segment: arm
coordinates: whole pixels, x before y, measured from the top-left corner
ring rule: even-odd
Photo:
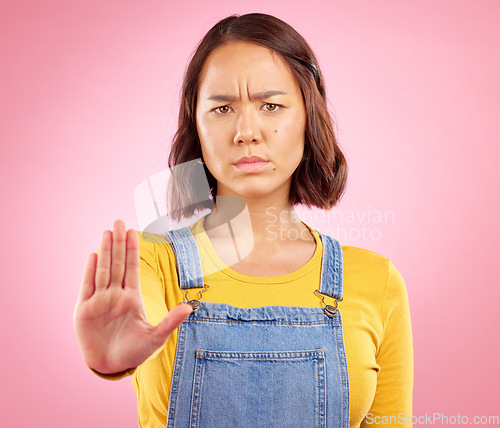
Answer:
[[[407,292],[404,280],[390,260],[389,269],[382,307],[382,319],[384,331],[383,338],[376,357],[377,363],[380,367],[377,377],[377,385],[374,399],[368,413],[360,426],[364,427],[377,426],[411,426],[413,382],[413,352],[411,322]]]

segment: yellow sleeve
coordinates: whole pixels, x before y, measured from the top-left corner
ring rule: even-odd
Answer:
[[[140,249],[140,276],[142,296],[144,302],[147,319],[150,324],[156,325],[166,316],[168,312],[165,300],[165,292],[163,278],[160,270],[158,264],[155,242],[161,243],[165,243],[165,238],[155,235],[138,232]],[[90,370],[103,379],[112,380],[118,380],[133,374],[137,368],[132,368],[119,373],[105,374],[99,372],[89,367]],[[162,351],[163,347],[159,347],[145,362],[153,359]]]
[[[380,426],[389,427],[411,426],[413,383],[413,351],[411,322],[407,292],[404,279],[394,265],[389,260],[389,271],[382,304],[383,336],[376,358],[377,363],[380,367],[377,377],[377,383],[375,396],[369,411],[362,423],[362,427]]]

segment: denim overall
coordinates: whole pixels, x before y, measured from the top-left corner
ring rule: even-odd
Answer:
[[[253,308],[241,308],[225,304],[200,301],[198,310],[194,312],[179,326],[176,353],[170,391],[167,427],[200,427],[204,428],[223,427],[295,427],[349,427],[349,382],[340,311],[333,306],[317,307],[268,306]],[[176,258],[180,289],[204,288],[201,261],[196,242],[189,227],[164,233],[173,250]],[[341,245],[334,238],[320,234],[323,246],[320,293],[342,301],[343,262]],[[317,287],[312,284],[311,293]]]

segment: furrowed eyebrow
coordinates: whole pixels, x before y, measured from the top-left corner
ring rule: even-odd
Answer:
[[[258,99],[264,99],[279,95],[286,95],[286,93],[282,91],[276,90],[267,91],[253,94],[252,94],[250,98],[251,100]],[[228,95],[213,95],[206,99],[211,101],[226,102],[235,102],[238,98],[234,96]]]
[[[252,94],[250,98],[253,100],[254,99],[264,99],[279,95],[286,95],[286,93],[282,91],[276,90],[270,90],[272,91],[268,91]]]
[[[210,101],[225,102],[231,102],[236,101],[237,97],[232,96],[228,95],[214,95],[209,97],[206,99]]]

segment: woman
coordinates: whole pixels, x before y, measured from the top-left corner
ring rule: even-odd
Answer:
[[[324,80],[312,50],[298,33],[279,19],[262,13],[228,17],[215,25],[201,41],[186,72],[177,130],[169,160],[170,167],[201,159],[216,208],[188,228],[156,235],[126,231],[123,222],[116,221],[112,232],[104,231],[99,254],[90,254],[75,312],[75,329],[87,365],[102,378],[118,379],[131,374],[138,399],[140,425],[144,427],[177,426],[360,426],[378,423],[400,425],[411,416],[413,358],[410,317],[404,280],[388,258],[356,247],[340,247],[337,241],[310,228],[298,219],[293,208],[297,203],[329,209],[339,200],[345,187],[347,166],[336,140],[327,110]],[[179,208],[176,217],[187,217],[208,205],[204,202],[185,204],[199,190],[185,174],[170,195]],[[250,221],[226,222],[233,198],[244,200]],[[242,241],[248,250],[234,261],[230,254]]]

